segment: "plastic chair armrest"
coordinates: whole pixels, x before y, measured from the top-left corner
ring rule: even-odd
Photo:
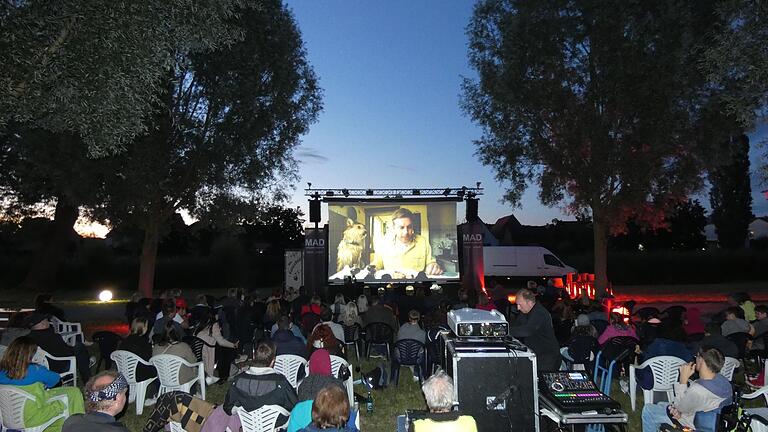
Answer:
[[[742,395],[742,398],[747,399],[754,399],[767,393],[768,393],[768,386],[764,386],[752,393]]]

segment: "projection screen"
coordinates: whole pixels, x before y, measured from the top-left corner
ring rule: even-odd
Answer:
[[[458,251],[455,202],[388,202],[330,202],[328,206],[329,212],[329,253],[328,278],[330,282],[341,283],[345,277],[352,276],[359,281],[387,281],[452,280],[459,279]]]

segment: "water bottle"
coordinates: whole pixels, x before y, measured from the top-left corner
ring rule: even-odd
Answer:
[[[370,389],[367,394],[366,403],[366,409],[368,413],[372,413],[374,409],[374,403],[372,395]]]

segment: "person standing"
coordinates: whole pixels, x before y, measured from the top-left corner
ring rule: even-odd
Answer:
[[[516,295],[516,301],[520,314],[514,324],[509,330],[510,336],[519,338],[536,354],[538,371],[553,371],[558,370],[561,362],[559,346],[554,333],[551,315],[542,305],[537,302],[534,294],[529,289],[520,289]]]

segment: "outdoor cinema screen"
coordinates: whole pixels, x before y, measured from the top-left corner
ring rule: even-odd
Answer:
[[[455,202],[426,202],[420,201],[388,202],[330,202],[329,207],[329,281],[342,283],[345,277],[351,276],[360,281],[376,281],[397,280],[407,281],[426,280],[453,280],[459,278],[458,251]]]

